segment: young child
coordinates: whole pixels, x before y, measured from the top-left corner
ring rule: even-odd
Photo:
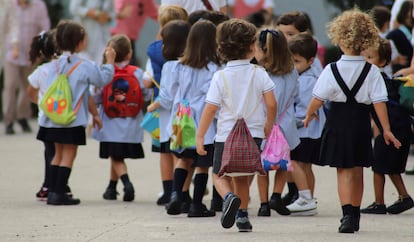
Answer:
[[[28,77],[29,84],[28,89],[28,94],[30,98],[33,103],[38,104],[38,100],[40,100],[38,90],[39,89],[41,80],[46,78],[47,76],[48,65],[46,64],[40,65],[45,62],[49,62],[57,57],[59,53],[58,52],[55,42],[55,31],[49,31],[47,32],[43,32],[32,39],[31,47],[30,49],[29,56],[31,63],[35,66],[39,65],[34,72],[30,75]],[[36,192],[36,197],[42,201],[46,201],[48,195],[48,191],[50,176],[50,164],[54,156],[55,152],[54,146],[53,142],[44,141],[44,149],[45,169],[44,178],[42,186],[37,194]],[[43,116],[41,108],[39,109],[38,117]]]
[[[39,87],[40,94],[46,93],[47,89],[56,78],[59,73],[66,73],[72,69],[73,71],[68,77],[73,99],[73,107],[79,103],[79,108],[74,121],[68,125],[59,125],[52,122],[49,118],[44,115],[39,117],[39,130],[37,135],[37,139],[47,142],[53,142],[55,147],[55,154],[50,167],[50,183],[48,194],[47,204],[54,205],[75,205],[80,203],[80,200],[69,196],[64,192],[68,181],[76,154],[78,145],[86,145],[85,128],[87,124],[87,120],[89,101],[89,95],[88,88],[89,84],[93,84],[97,86],[103,86],[112,80],[114,70],[113,66],[115,55],[114,50],[110,47],[105,50],[105,55],[109,63],[100,68],[91,62],[82,58],[77,55],[80,51],[84,50],[87,44],[87,38],[85,30],[81,25],[73,21],[63,21],[58,24],[56,32],[56,42],[59,49],[63,51],[62,55],[55,61],[46,64],[48,73],[47,78],[41,80]],[[94,116],[94,121],[99,121],[99,116]]]
[[[281,129],[291,149],[294,149],[300,142],[296,126],[294,114],[294,108],[293,104],[298,93],[298,84],[297,80],[298,76],[297,72],[294,68],[294,63],[286,39],[281,31],[270,29],[264,29],[259,32],[257,36],[255,57],[259,64],[263,66],[267,71],[275,86],[273,91],[277,100],[278,108],[278,113],[274,123],[279,123]],[[290,213],[281,200],[281,194],[286,182],[287,171],[280,170],[275,173],[273,191],[269,202],[268,190],[269,184],[269,176],[257,176],[258,186],[261,204],[260,208],[258,212],[258,216],[270,216],[270,208],[282,215],[289,215]]]
[[[277,29],[281,31],[285,36],[288,42],[290,42],[292,38],[301,33],[311,32],[312,27],[310,22],[310,18],[302,12],[298,11],[294,11],[290,12],[287,12],[283,14],[277,19],[275,24]],[[287,183],[288,189],[288,193],[283,196],[282,200],[285,205],[288,205],[292,203],[299,197],[298,190],[293,178],[292,174],[288,171]],[[322,65],[318,58],[315,58],[311,66],[311,70],[312,69],[316,76],[319,76],[323,69]]]
[[[317,42],[310,34],[304,33],[300,33],[291,39],[289,43],[289,48],[292,54],[296,69],[299,74],[299,95],[295,98],[294,110],[300,139],[300,143],[291,153],[291,157],[293,168],[292,175],[295,183],[298,189],[299,198],[287,207],[293,215],[307,215],[309,216],[317,214],[317,201],[313,198],[315,182],[315,177],[312,170],[312,164],[318,164],[320,147],[320,138],[326,120],[325,113],[321,107],[318,111],[319,120],[309,124],[308,128],[303,127],[303,119],[305,118],[307,106],[312,98],[312,91],[318,77],[310,68],[315,58],[317,51]]]
[[[94,129],[92,135],[96,139],[100,142],[99,157],[105,159],[110,158],[111,163],[110,170],[110,182],[102,197],[107,200],[116,200],[118,193],[116,189],[118,179],[121,180],[124,186],[124,192],[123,201],[133,201],[135,196],[134,188],[129,178],[125,161],[126,158],[136,159],[140,158],[144,158],[144,152],[141,144],[143,141],[143,130],[138,124],[143,120],[143,114],[141,110],[135,116],[117,117],[108,116],[109,114],[105,112],[105,102],[103,94],[103,89],[97,92],[97,104],[101,105],[99,112],[103,125],[103,129]],[[138,81],[141,93],[144,99],[148,96],[148,90],[144,88],[143,81],[143,71],[139,68],[134,66],[128,65],[133,54],[131,44],[129,38],[125,35],[119,34],[111,37],[108,43],[116,52],[115,65],[115,75],[118,73],[125,73],[125,75],[131,75],[130,81],[126,82]],[[133,87],[127,83],[128,86]]]
[[[313,119],[318,118],[317,111],[327,100],[331,101],[331,106],[322,136],[320,158],[321,162],[337,168],[338,192],[343,215],[338,231],[342,233],[353,233],[359,230],[360,208],[363,192],[363,167],[369,167],[372,163],[371,129],[369,109],[372,103],[383,128],[383,137],[386,144],[392,144],[398,149],[402,144],[395,138],[390,129],[385,101],[387,101],[387,91],[380,72],[377,67],[366,63],[361,51],[378,45],[379,40],[378,31],[369,15],[354,9],[346,11],[332,21],[328,27],[328,34],[334,45],[338,45],[344,54],[339,61],[326,67],[318,79],[313,90],[313,97],[308,107],[303,126],[308,127]]]
[[[163,193],[157,200],[157,205],[164,205],[169,202],[172,190],[173,182],[174,157],[166,146],[158,147],[152,144],[152,152],[160,152],[160,171],[163,189]],[[167,61],[164,57],[162,52],[163,40],[160,39],[153,42],[148,46],[147,51],[149,65],[152,70],[153,77],[160,85],[163,65]],[[183,7],[172,5],[162,6],[159,8],[158,21],[160,25],[160,33],[166,24],[174,20],[182,20],[187,21],[188,15]],[[158,97],[159,91],[153,84],[151,80],[145,80],[144,83],[147,88],[153,87],[154,91],[154,98]],[[161,142],[170,140],[168,136],[167,139],[162,141]],[[176,56],[171,59],[175,59],[178,57]]]
[[[402,144],[399,149],[386,145],[380,134],[375,138],[374,149],[374,157],[375,161],[372,166],[374,174],[374,182],[375,201],[366,208],[361,209],[361,213],[376,214],[387,214],[385,213],[397,214],[401,213],[413,207],[414,203],[408,193],[401,175],[405,170],[410,147],[411,129],[410,117],[408,111],[403,107],[399,105],[399,96],[398,92],[401,81],[391,79],[383,72],[382,72],[388,92],[389,101],[387,103],[388,117],[390,122],[391,130]],[[379,47],[376,50],[372,48],[364,51],[366,61],[381,68],[387,65],[391,59],[391,46],[387,40],[381,38]],[[385,174],[389,176],[399,195],[399,199],[392,205],[387,207],[385,205],[384,198]]]
[[[245,120],[249,130],[259,147],[263,138],[270,133],[275,119],[277,106],[273,91],[274,85],[265,70],[250,63],[255,51],[256,29],[254,25],[240,19],[232,19],[219,25],[217,31],[217,39],[219,54],[227,64],[223,70],[214,74],[206,99],[206,103],[199,125],[197,133],[197,153],[202,156],[207,154],[204,148],[206,133],[218,110],[217,133],[215,139],[213,169],[213,181],[218,192],[224,200],[221,224],[224,228],[231,228],[235,222],[240,232],[252,232],[252,226],[249,220],[247,208],[249,200],[249,176],[237,176],[232,179],[226,175],[221,177],[217,175],[220,169],[225,141],[236,121],[233,115],[241,116],[245,105],[249,104],[247,108],[251,113]],[[266,115],[262,106],[257,104],[264,99],[267,111]],[[225,90],[223,76],[228,84],[229,90]],[[230,99],[237,101],[231,103]]]
[[[181,100],[185,99],[189,101],[189,105],[195,122],[195,126],[198,126],[205,103],[205,99],[213,74],[218,70],[220,62],[216,52],[217,47],[215,42],[216,32],[216,28],[214,24],[207,20],[200,20],[191,27],[183,57],[171,63],[174,65],[172,73],[162,78],[163,82],[158,100],[151,105],[147,110],[151,111],[158,106],[168,107],[172,107],[171,116],[167,126],[172,128],[172,123],[179,104]],[[208,129],[204,144],[205,148],[208,152],[207,156],[198,156],[195,149],[186,149],[179,153],[174,152],[178,160],[174,171],[173,194],[170,201],[167,206],[167,213],[172,215],[181,214],[180,208],[183,196],[182,191],[190,166],[195,167],[194,188],[193,199],[188,213],[188,217],[208,217],[216,215],[214,211],[209,211],[202,202],[203,197],[205,192],[208,178],[208,169],[212,166],[213,160],[213,146],[216,127],[214,123]],[[164,89],[163,84],[168,82],[169,89]]]
[[[163,27],[161,34],[163,41],[162,53],[167,62],[163,65],[161,77],[161,83],[160,88],[162,89],[169,90],[172,83],[169,78],[175,67],[177,59],[182,56],[185,48],[187,36],[191,27],[188,22],[183,20],[172,20]],[[172,114],[172,101],[175,97],[167,97],[170,101],[168,105],[158,105],[161,103],[156,100],[153,104],[148,106],[147,110],[152,111],[158,108],[160,114],[159,118],[160,130],[160,138],[161,146],[160,144],[161,160],[161,171],[165,173],[161,175],[167,175],[171,176],[171,185],[171,190],[166,190],[163,195],[158,201],[163,203],[157,203],[161,206],[164,202],[169,203],[172,191],[175,186],[173,183],[173,166],[174,156],[170,149],[170,136],[171,132],[168,125]],[[189,205],[188,201],[190,200],[188,189],[189,183],[187,182],[185,186],[185,192],[183,195],[183,200]],[[166,174],[165,166],[168,166],[168,171],[171,167],[171,174]],[[164,197],[168,195],[170,196],[168,199]]]

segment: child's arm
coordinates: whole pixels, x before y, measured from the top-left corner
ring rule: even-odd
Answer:
[[[271,131],[276,117],[277,111],[277,103],[273,91],[269,91],[263,94],[266,108],[266,121],[264,129],[265,133],[265,135],[267,138]]]
[[[93,127],[97,126],[99,130],[100,129],[102,128],[102,121],[99,116],[96,105],[92,96],[90,96],[88,100],[88,109],[91,114],[92,114],[93,119]]]
[[[398,149],[401,145],[400,141],[396,139],[390,129],[387,110],[385,102],[379,102],[373,104],[376,113],[383,129],[383,136],[386,144],[389,145],[391,141],[392,144],[393,142],[394,147]]]
[[[39,89],[34,88],[32,85],[28,85],[27,92],[32,103],[37,104],[38,102],[38,93]]]
[[[314,97],[313,97],[309,105],[307,110],[305,119],[303,121],[305,127],[307,128],[309,123],[310,122],[314,119],[317,118],[315,119],[319,120],[319,116],[318,116],[317,112],[324,102]]]
[[[196,141],[196,149],[198,154],[204,157],[207,153],[204,148],[204,136],[213,120],[217,111],[218,111],[219,107],[215,105],[207,103],[203,111],[199,125],[197,132]]]
[[[160,104],[158,101],[154,101],[154,102],[149,105],[148,104],[147,110],[148,112],[152,112],[159,108]]]

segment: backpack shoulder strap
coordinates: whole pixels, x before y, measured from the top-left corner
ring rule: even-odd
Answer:
[[[70,74],[80,65],[82,61],[80,61],[76,63],[66,74],[66,75],[68,78]]]

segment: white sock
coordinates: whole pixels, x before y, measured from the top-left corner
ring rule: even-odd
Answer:
[[[312,198],[312,197],[311,193],[309,189],[305,190],[301,190],[298,192],[300,197],[302,197],[306,199],[307,200],[311,200]]]

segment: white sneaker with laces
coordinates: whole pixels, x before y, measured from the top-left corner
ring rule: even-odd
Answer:
[[[287,206],[287,207],[293,216],[297,215],[298,216],[312,216],[317,214],[317,203],[315,199],[311,199],[309,200],[302,197],[299,197],[295,202]]]

